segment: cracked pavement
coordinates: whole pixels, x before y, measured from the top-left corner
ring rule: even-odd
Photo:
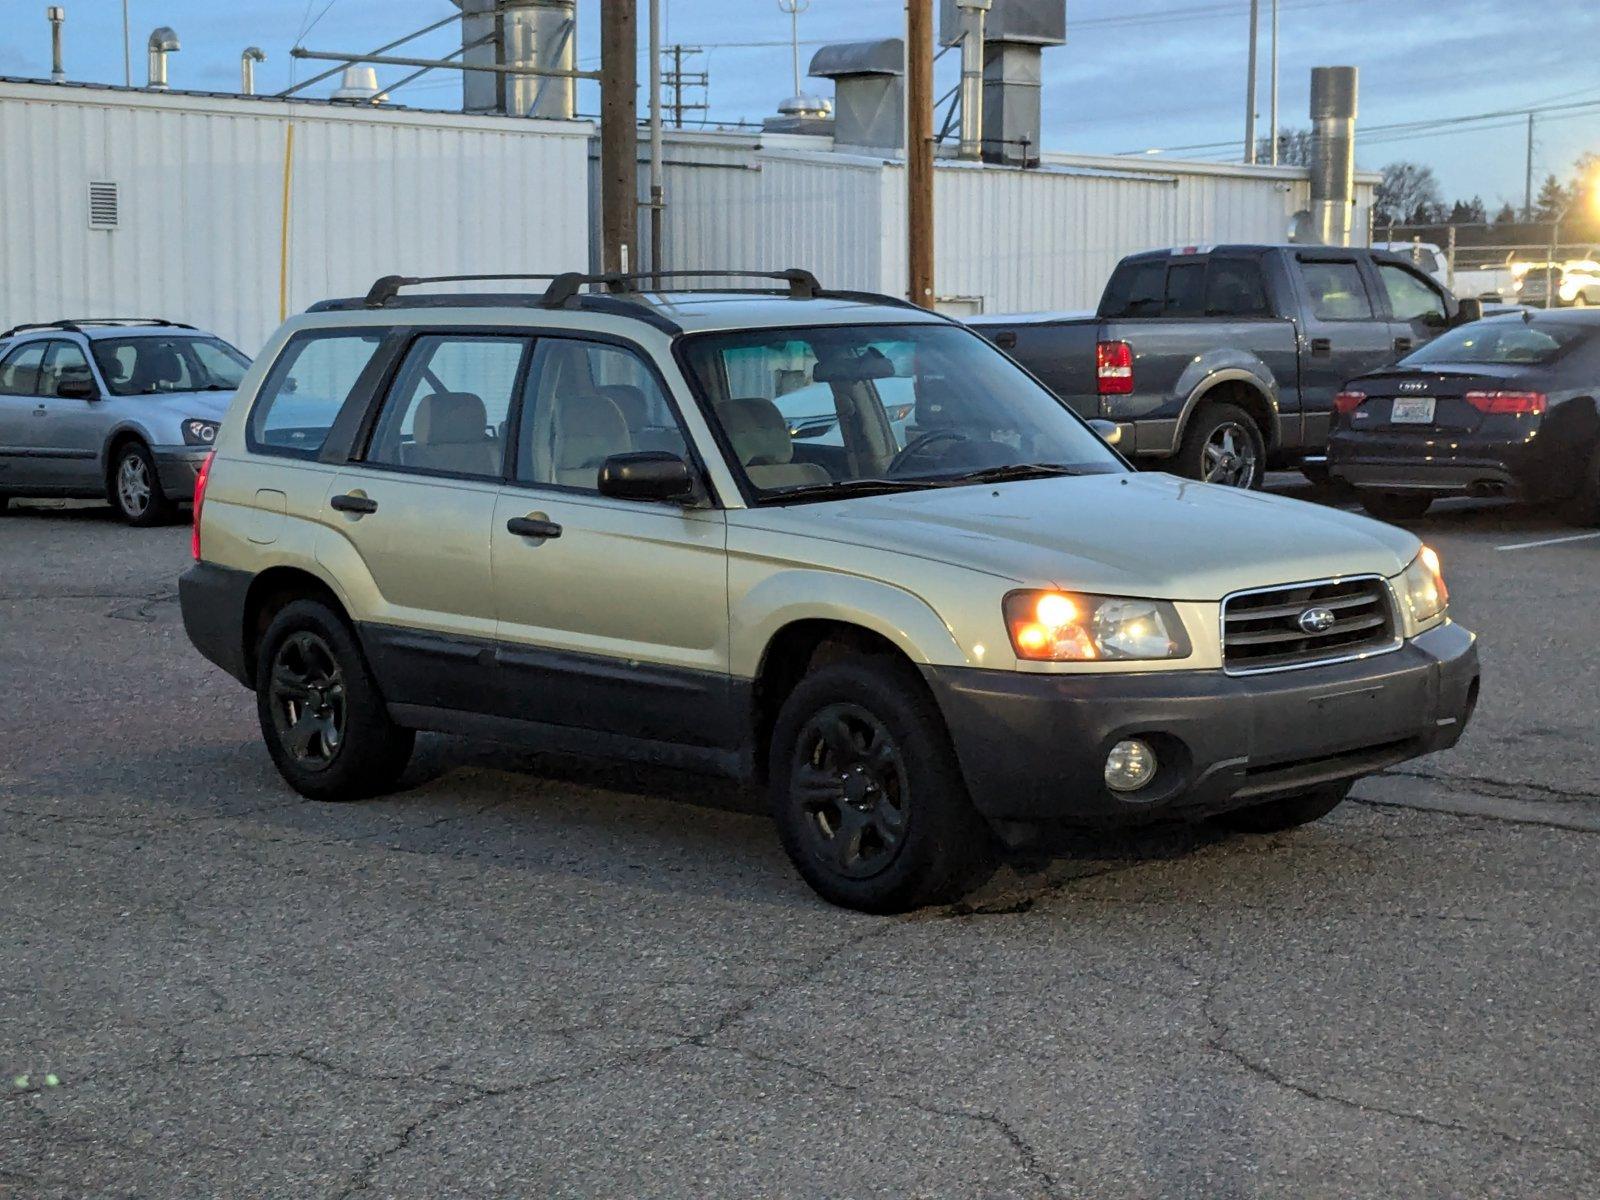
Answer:
[[[1600,932],[1600,759],[1594,544],[1499,556],[1492,546],[1543,531],[1545,519],[1515,510],[1448,506],[1416,527],[1444,551],[1460,619],[1483,634],[1486,686],[1478,721],[1460,750],[1371,781],[1324,823],[1254,840],[1183,828],[1062,838],[1049,865],[1006,872],[962,905],[887,921],[826,908],[793,876],[756,801],[721,783],[428,736],[396,797],[352,806],[313,806],[282,788],[260,747],[250,697],[187,646],[172,593],[188,547],[185,530],[128,531],[91,506],[19,508],[0,523],[0,844],[8,868],[0,892],[0,1197],[885,1196],[1062,1197],[1572,1197],[1600,1195],[1600,1070],[1594,978]]]

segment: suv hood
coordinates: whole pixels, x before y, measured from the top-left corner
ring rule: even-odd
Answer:
[[[199,392],[165,392],[116,397],[120,403],[138,402],[142,413],[149,415],[161,414],[180,419],[213,419],[219,421],[223,418],[236,393],[232,391],[203,391]]]
[[[984,572],[1031,586],[1050,584],[1066,589],[1174,600],[1215,601],[1236,590],[1354,574],[1398,575],[1418,552],[1419,540],[1405,530],[1322,506],[1271,495],[1197,483],[1161,474],[1133,474],[1045,479],[908,492],[856,499],[745,510],[739,524],[802,538],[822,538],[892,555],[907,554]]]

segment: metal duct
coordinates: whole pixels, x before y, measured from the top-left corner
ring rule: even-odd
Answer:
[[[52,29],[52,67],[51,78],[53,82],[61,83],[67,81],[63,63],[63,26],[65,18],[65,10],[62,6],[52,5],[47,7],[47,17]]]
[[[992,0],[983,16],[982,95],[971,110],[982,113],[977,122],[982,156],[985,160],[1018,163],[1038,157],[1041,121],[1042,48],[1063,44],[1066,36],[1066,0]],[[941,0],[940,41],[947,46],[963,42],[970,18],[968,0]],[[968,140],[964,89],[963,144]],[[963,52],[963,85],[966,81],[966,56]]]
[[[1347,246],[1351,240],[1354,187],[1354,154],[1358,85],[1358,72],[1356,67],[1318,67],[1312,69],[1310,113],[1313,136],[1310,190],[1312,223],[1318,239],[1325,244]]]
[[[547,70],[574,70],[576,66],[576,0],[455,0],[462,9],[462,61],[468,65],[529,66]],[[575,112],[575,79],[467,70],[463,75],[463,108],[468,112],[571,120]]]
[[[246,95],[253,95],[255,91],[255,83],[254,70],[255,65],[266,61],[266,55],[259,47],[250,46],[241,53],[241,92]]]
[[[835,86],[832,131],[836,146],[894,151],[904,144],[904,41],[898,37],[871,41],[832,44],[822,47],[813,57],[807,72],[812,77],[833,79]]]
[[[960,108],[961,118],[959,156],[964,159],[977,160],[982,156],[983,116],[985,21],[992,0],[957,0],[962,19]]]
[[[172,28],[163,25],[152,32],[148,41],[148,87],[153,90],[168,91],[167,55],[182,49],[178,36]]]

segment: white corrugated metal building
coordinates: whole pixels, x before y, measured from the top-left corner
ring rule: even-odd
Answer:
[[[362,294],[379,275],[507,271],[521,264],[547,271],[586,269],[588,262],[587,123],[535,121],[274,99],[0,80],[0,329],[22,321],[104,315],[158,316],[202,326],[254,353],[280,322],[286,151],[290,160],[286,307],[292,313],[331,295]],[[115,226],[91,228],[90,184],[115,184]]]
[[[1309,206],[1309,170],[1302,168],[1047,154],[1039,167],[1027,169],[940,159],[935,168],[935,289],[953,311],[1013,311],[1093,308],[1115,263],[1128,253],[1153,247],[1285,240],[1294,213]],[[801,135],[671,131],[665,136],[665,267],[738,266],[759,270],[804,265],[830,285],[905,295],[907,284],[903,161],[832,151],[828,139]],[[1375,176],[1359,175],[1352,227],[1364,243]]]
[[[378,275],[581,270],[597,259],[593,125],[311,101],[0,80],[0,326],[64,316],[149,315],[192,322],[255,352],[286,312],[328,296],[361,293]],[[1303,169],[1048,154],[1032,169],[941,160],[936,169],[936,290],[953,312],[1091,308],[1117,259],[1155,246],[1283,239],[1293,214],[1308,205],[1308,172]],[[667,136],[663,267],[667,269],[809,267],[829,286],[905,294],[904,163],[890,157],[836,151],[825,135],[671,130]],[[1364,240],[1374,178],[1359,175],[1352,226]],[[114,214],[103,187],[91,207],[91,185],[115,185]],[[283,253],[286,161],[289,165],[287,255]],[[642,211],[640,245],[647,246],[648,215]]]

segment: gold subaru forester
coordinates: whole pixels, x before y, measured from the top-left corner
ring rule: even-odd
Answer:
[[[1027,844],[1045,825],[1192,818],[1252,831],[1288,828],[1329,813],[1359,777],[1457,742],[1478,698],[1476,639],[1450,620],[1439,558],[1407,531],[1320,506],[1135,471],[1114,451],[1117,427],[1078,416],[1003,353],[958,323],[886,297],[824,290],[806,271],[788,270],[769,289],[645,292],[632,277],[564,275],[523,296],[414,292],[426,280],[383,279],[363,299],[326,302],[287,322],[252,367],[221,427],[195,499],[194,564],[180,581],[185,628],[200,652],[254,691],[266,748],[290,786],[313,799],[348,800],[384,792],[403,774],[417,730],[449,731],[721,773],[766,785],[783,845],[804,878],[827,900],[871,912],[898,911],[957,896],[983,877],[1001,847]]]

